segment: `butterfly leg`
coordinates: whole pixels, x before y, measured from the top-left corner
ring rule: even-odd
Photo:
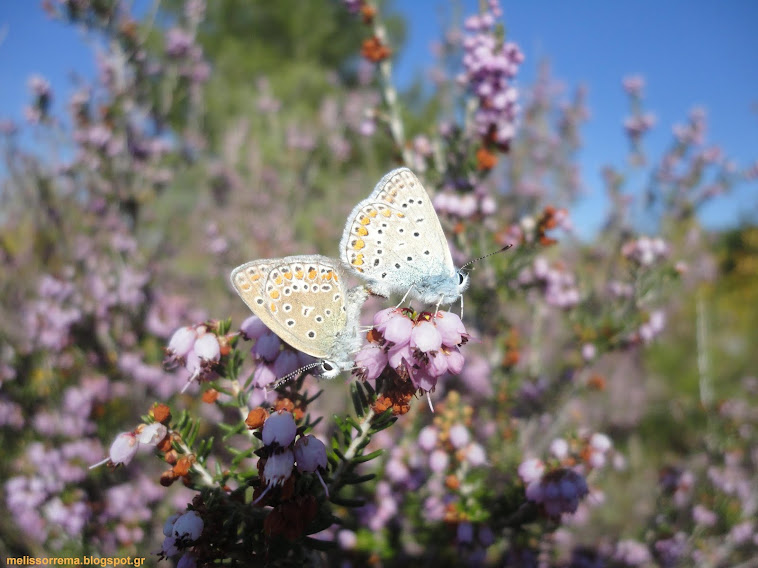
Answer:
[[[414,288],[414,286],[412,285],[405,294],[402,299],[396,307],[396,309],[398,308],[403,304],[410,293]]]

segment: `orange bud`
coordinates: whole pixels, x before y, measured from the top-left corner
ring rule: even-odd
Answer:
[[[268,417],[268,413],[263,407],[259,407],[254,409],[249,412],[247,418],[245,419],[245,423],[250,430],[254,430],[261,427],[267,418]]]
[[[215,402],[219,398],[219,393],[216,389],[210,388],[203,393],[202,398],[203,402],[210,404]]]
[[[160,403],[156,403],[152,409],[152,415],[156,421],[165,425],[169,422],[171,418],[171,414],[170,409],[167,405]]]

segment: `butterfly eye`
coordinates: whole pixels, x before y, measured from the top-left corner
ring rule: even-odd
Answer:
[[[464,284],[467,279],[468,279],[468,275],[463,274],[462,272],[458,272],[458,274],[459,286]]]
[[[333,370],[333,366],[327,361],[324,361],[322,364],[322,370],[326,372],[329,372]]]

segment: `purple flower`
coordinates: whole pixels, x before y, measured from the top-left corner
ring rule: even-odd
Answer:
[[[278,357],[282,343],[278,336],[269,331],[256,340],[251,352],[255,358],[271,363]]]
[[[326,449],[324,443],[313,435],[306,435],[299,438],[295,445],[294,452],[298,470],[302,472],[315,472],[318,468],[326,469],[327,465],[327,460]]]
[[[167,55],[177,58],[185,56],[189,53],[190,49],[193,44],[193,37],[186,31],[179,28],[172,28],[167,31],[165,49]]]
[[[262,441],[267,446],[274,444],[284,447],[288,447],[294,440],[297,428],[293,417],[291,413],[285,410],[281,410],[276,413],[268,417],[264,423],[262,430]]]
[[[564,513],[575,513],[578,507],[579,501],[590,492],[583,476],[572,469],[558,469],[545,474],[539,479],[535,479],[528,484],[526,492],[527,498],[541,505],[547,515],[553,518],[558,518]]]
[[[196,511],[189,511],[179,516],[174,523],[171,531],[173,536],[178,539],[192,541],[196,541],[202,533],[204,527],[204,523],[202,519]]]

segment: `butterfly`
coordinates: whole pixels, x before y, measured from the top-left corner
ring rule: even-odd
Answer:
[[[387,297],[395,293],[405,293],[425,304],[451,304],[457,300],[469,286],[469,275],[454,266],[448,243],[428,194],[417,177],[407,168],[402,167],[387,173],[378,183],[369,197],[357,204],[348,217],[340,244],[340,258],[364,281],[372,293]]]
[[[274,259],[265,259],[248,262],[234,269],[230,277],[233,287],[251,310],[270,330],[295,349],[319,359],[319,375],[324,378],[335,378],[340,372],[353,368],[354,364],[349,356],[360,348],[362,340],[359,324],[360,310],[369,293],[363,286],[347,289],[344,271],[340,261],[319,255],[303,255]]]

